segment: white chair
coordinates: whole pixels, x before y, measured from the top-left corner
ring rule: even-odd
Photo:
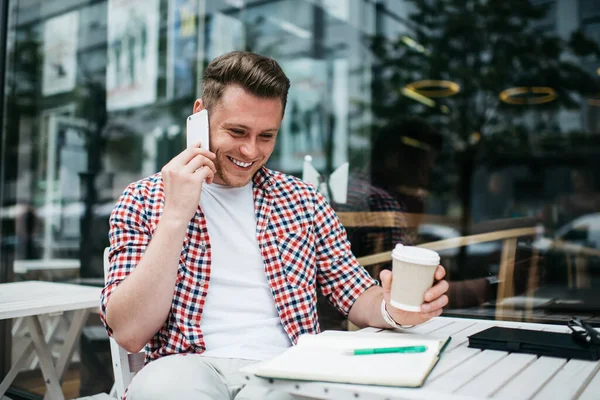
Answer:
[[[118,344],[114,338],[110,337],[110,343],[113,371],[114,373],[115,383],[110,393],[111,396],[121,399],[134,376],[144,365],[144,352],[134,353],[130,353],[118,345]],[[109,248],[105,248],[103,257],[104,263],[104,276],[106,281],[108,276],[109,266],[110,266],[108,256],[109,252]]]

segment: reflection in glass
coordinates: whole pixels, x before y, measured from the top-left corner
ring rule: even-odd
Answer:
[[[3,134],[2,229],[2,275],[12,280],[102,281],[102,250],[108,243],[108,217],[118,196],[129,183],[158,171],[185,146],[185,120],[202,88],[198,80],[208,60],[230,50],[249,50],[277,58],[292,81],[287,111],[269,167],[301,176],[306,155],[323,182],[337,179],[334,171],[349,163],[345,201],[330,198],[346,227],[357,257],[390,251],[397,242],[419,244],[524,228],[534,234],[440,250],[452,284],[450,315],[565,323],[569,314],[586,314],[594,325],[600,302],[600,179],[597,173],[600,156],[600,48],[599,12],[594,0],[563,1],[335,1],[292,0],[250,1],[154,0],[38,1],[10,2]],[[319,302],[322,328],[343,328],[343,318]],[[390,264],[383,262],[368,268],[375,275]]]

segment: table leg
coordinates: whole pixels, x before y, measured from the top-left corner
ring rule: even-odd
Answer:
[[[13,336],[17,336],[17,335],[19,332],[23,323],[23,317],[18,317],[14,322],[12,327],[12,331],[11,331]]]
[[[59,358],[56,365],[56,369],[60,382],[62,382],[67,368],[75,349],[75,345],[81,334],[82,330],[91,311],[84,309],[75,311],[71,322],[70,323],[70,327],[65,338],[64,344],[61,350]]]
[[[89,310],[84,309],[75,311],[62,348],[60,354],[61,354],[56,365],[56,372],[60,383],[62,384],[66,370],[71,359],[78,339],[90,313]],[[44,400],[50,400],[48,391],[44,397]]]
[[[39,318],[36,316],[26,317],[26,322],[38,356],[40,365],[47,389],[46,397],[45,398],[53,400],[64,400],[64,396],[60,384],[57,372],[55,368],[50,349],[44,339],[44,335]]]
[[[44,318],[46,327],[45,328],[46,331],[45,338],[46,343],[48,343],[50,349],[52,349],[52,344],[59,329],[62,321],[65,317],[65,313],[61,312],[54,315],[47,315],[39,316]],[[38,363],[38,359],[35,355],[28,369],[32,370],[36,368]],[[67,320],[67,327],[69,326]]]
[[[18,374],[25,365],[27,360],[33,352],[34,348],[33,342],[30,342],[26,347],[20,357],[16,361],[13,366],[0,384],[0,400],[8,389]]]
[[[90,313],[90,310],[79,310],[75,311],[58,360],[55,367],[52,356],[49,342],[51,342],[54,335],[54,328],[49,335],[44,335],[39,316],[23,317],[23,322],[27,325],[32,342],[29,343],[11,369],[0,384],[0,399],[4,395],[35,349],[37,355],[47,388],[46,394],[44,399],[51,400],[65,400],[60,384],[63,380],[66,370],[71,359],[78,339]]]

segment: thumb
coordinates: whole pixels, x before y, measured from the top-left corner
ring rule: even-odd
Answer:
[[[390,294],[392,282],[392,272],[388,270],[382,270],[380,274],[381,285],[382,285],[383,290],[384,298],[387,303],[389,303],[390,298]]]

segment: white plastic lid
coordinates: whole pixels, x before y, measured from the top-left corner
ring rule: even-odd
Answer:
[[[398,260],[411,263],[426,265],[439,265],[440,257],[437,252],[431,250],[413,246],[405,246],[401,244],[397,244],[394,249],[392,253],[392,257]]]

